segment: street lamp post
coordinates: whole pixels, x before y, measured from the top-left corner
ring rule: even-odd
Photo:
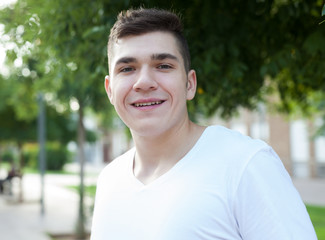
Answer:
[[[44,178],[46,167],[46,154],[45,150],[46,134],[46,129],[45,118],[46,120],[43,94],[39,92],[38,99],[39,110],[38,119],[38,132],[39,152],[39,167],[41,179],[41,197],[40,201],[41,207],[41,213],[42,217],[45,213],[44,198]]]

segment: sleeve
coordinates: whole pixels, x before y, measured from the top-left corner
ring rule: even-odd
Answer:
[[[281,161],[271,147],[260,151],[250,160],[243,173],[234,198],[234,212],[242,239],[247,240],[306,240],[317,240],[315,232],[306,208],[293,184],[289,175],[285,169]]]

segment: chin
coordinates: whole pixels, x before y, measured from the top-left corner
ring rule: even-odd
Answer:
[[[133,136],[143,137],[154,138],[159,136],[163,134],[165,130],[161,129],[161,124],[157,123],[159,124],[152,124],[148,125],[148,124],[141,126],[129,126],[130,129]]]

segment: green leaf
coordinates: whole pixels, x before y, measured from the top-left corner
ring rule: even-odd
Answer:
[[[98,33],[103,32],[107,29],[106,28],[103,24],[103,26],[96,26],[89,29],[85,31],[85,33],[81,36],[84,38],[86,38],[92,35]]]

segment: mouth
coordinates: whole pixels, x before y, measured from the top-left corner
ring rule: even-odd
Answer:
[[[160,101],[144,102],[143,103],[141,102],[131,104],[136,107],[145,107],[149,106],[158,105],[162,104],[164,101],[162,100]]]

